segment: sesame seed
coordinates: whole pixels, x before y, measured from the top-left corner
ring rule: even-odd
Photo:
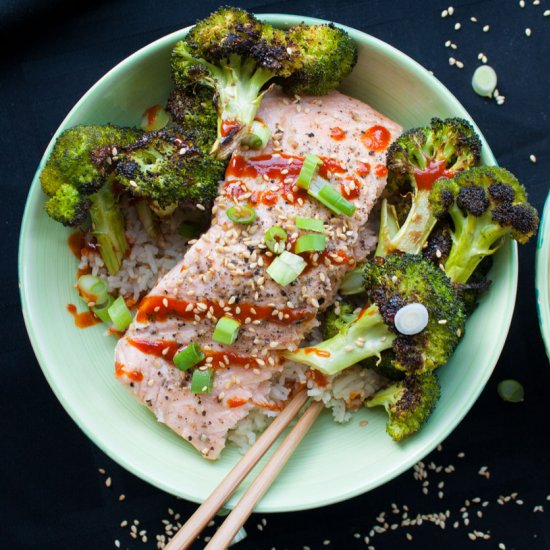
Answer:
[[[546,17],[550,16],[550,8],[549,10],[545,10],[543,14],[544,17]]]
[[[105,485],[106,487],[110,487],[112,485],[112,481],[111,477],[108,477],[105,481]]]
[[[532,163],[536,163],[537,160],[535,155],[533,154],[532,153],[529,157],[529,158]]]
[[[471,16],[473,17],[470,17],[470,21],[474,23],[476,23],[478,21],[476,17],[475,16]]]
[[[490,28],[490,26],[489,25],[485,25],[482,30],[484,31],[482,32],[489,32]]]
[[[453,15],[454,13],[454,8],[453,6],[449,6],[447,10],[449,15]]]
[[[443,10],[441,13],[441,17],[444,18],[448,16],[448,10]]]
[[[456,59],[454,57],[450,57],[449,60],[449,65],[453,66],[454,65],[456,64]]]
[[[457,62],[456,60],[456,66],[460,69],[462,69],[464,67],[464,63],[463,62],[458,60]]]
[[[445,47],[450,47],[451,43],[450,39],[449,41],[448,39],[445,43]]]
[[[459,22],[455,23],[454,28],[456,30],[460,30],[461,26],[461,24],[462,23]]]
[[[519,3],[520,8],[524,8],[525,6],[525,2],[524,0],[520,0]]]
[[[101,468],[99,468],[98,471],[101,475],[104,475],[106,473],[105,469]]]
[[[126,497],[125,498],[125,494],[120,494],[118,498],[118,499],[120,502],[124,501]]]
[[[196,204],[196,206],[199,210],[204,211],[207,209],[201,204]]]
[[[121,544],[119,540],[117,538],[114,542],[114,544],[116,548],[120,548],[121,546]]]
[[[531,29],[530,28],[526,28],[525,31],[525,35],[528,37],[530,37],[532,33]]]

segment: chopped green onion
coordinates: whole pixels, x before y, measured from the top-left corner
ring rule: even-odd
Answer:
[[[227,215],[229,219],[235,223],[244,224],[250,224],[254,222],[257,216],[255,210],[251,207],[247,205],[239,205],[230,207],[227,211]]]
[[[80,276],[77,282],[77,286],[82,297],[86,303],[92,302],[96,305],[100,306],[108,300],[108,291],[106,283],[98,277],[90,274]]]
[[[176,367],[182,371],[186,371],[201,362],[205,357],[205,355],[197,343],[193,342],[184,348],[178,351],[174,356],[173,360]]]
[[[307,265],[305,260],[301,257],[285,250],[280,256],[276,257],[266,270],[272,279],[282,286],[286,286],[295,280],[300,275]]]
[[[312,181],[307,193],[320,202],[335,214],[343,214],[349,217],[352,216],[356,209],[355,205],[348,201],[334,188],[325,179],[318,177]]]
[[[250,128],[250,132],[243,140],[243,144],[253,149],[262,149],[266,147],[269,140],[271,136],[271,132],[269,128],[263,123],[257,120],[254,120]]]
[[[524,388],[518,381],[511,379],[500,381],[497,387],[497,391],[499,395],[504,401],[513,402],[520,402],[524,401]]]
[[[199,236],[201,232],[199,227],[197,225],[189,223],[183,223],[178,227],[178,232],[182,237],[191,239]]]
[[[309,234],[307,235],[303,235],[298,238],[295,245],[295,253],[299,254],[303,252],[318,251],[324,251],[326,248],[326,239],[325,235],[317,234]]]
[[[131,324],[132,320],[132,315],[123,297],[119,296],[108,309],[108,314],[115,327],[118,331],[124,331]]]
[[[429,319],[429,314],[427,309],[422,303],[411,303],[404,306],[398,310],[394,318],[395,327],[401,334],[408,335],[414,335],[419,333],[427,326]]]
[[[163,109],[161,105],[154,105],[145,111],[142,117],[141,127],[144,131],[149,132],[160,130],[166,126],[170,120],[170,117],[167,112]]]
[[[317,156],[313,154],[308,154],[305,159],[297,179],[296,184],[304,189],[308,189],[311,181],[313,177],[316,173],[319,165],[322,164],[322,160]]]
[[[241,323],[233,318],[227,317],[222,317],[218,321],[214,330],[212,338],[216,342],[229,345],[233,344],[237,338]]]
[[[296,220],[296,227],[299,229],[317,232],[318,233],[324,233],[324,229],[325,230],[323,221],[315,218],[297,217]]]
[[[210,393],[212,389],[213,381],[213,369],[211,368],[204,369],[206,370],[197,369],[193,371],[191,383],[191,392],[197,394],[201,394]]]
[[[287,240],[287,234],[284,229],[278,226],[272,226],[265,232],[264,239],[266,245],[269,250],[275,254],[279,254],[284,251],[285,247],[285,243]]]
[[[106,323],[110,323],[111,319],[109,315],[108,310],[114,302],[114,297],[108,294],[107,301],[99,306],[94,306],[91,308],[93,312],[102,322]]]
[[[475,70],[472,79],[472,86],[474,90],[479,96],[492,97],[494,91],[497,85],[497,76],[495,70],[491,67],[487,65],[482,65]]]

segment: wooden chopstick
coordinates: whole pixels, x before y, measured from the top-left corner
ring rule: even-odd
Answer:
[[[219,510],[252,469],[258,462],[301,409],[307,400],[307,391],[303,390],[298,392],[247,452],[182,527],[165,547],[166,550],[182,550],[188,548]]]
[[[226,549],[252,512],[255,506],[269,488],[309,429],[321,411],[324,406],[322,402],[313,402],[301,417],[295,426],[286,437],[259,474],[242,496],[235,507],[230,513],[206,546],[204,550],[222,550]]]

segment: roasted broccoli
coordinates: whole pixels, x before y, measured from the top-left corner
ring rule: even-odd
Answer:
[[[313,25],[299,24],[288,29],[287,34],[292,42],[298,46],[302,65],[287,78],[281,81],[284,91],[292,95],[325,95],[331,90],[337,88],[341,82],[352,70],[357,62],[358,52],[356,44],[346,32],[332,24],[322,25]]]
[[[214,89],[218,114],[217,139],[212,149],[221,159],[227,157],[249,133],[258,107],[270,81],[286,79],[302,68],[304,72],[297,79],[294,86],[303,85],[320,93],[336,86],[354,64],[356,51],[343,31],[331,27],[317,26],[311,31],[297,30],[293,33],[278,29],[257,19],[245,10],[229,7],[222,7],[205,19],[199,21],[183,40],[176,44],[172,53],[172,74],[177,87],[197,83]],[[315,43],[316,32],[320,41],[328,41],[322,46]],[[301,45],[295,41],[293,34],[302,39]],[[317,52],[322,57],[314,59]],[[317,61],[320,68],[314,68]]]
[[[452,177],[459,172],[477,165],[480,159],[481,143],[473,128],[467,121],[457,118],[442,119],[434,118],[428,127],[410,129],[391,144],[387,152],[388,187],[393,193],[412,191],[412,200],[410,209],[404,222],[400,224],[394,209],[385,201],[382,206],[382,217],[379,234],[379,239],[376,255],[384,256],[396,250],[413,254],[419,254],[437,220],[432,213],[428,197],[434,181],[441,177]]]
[[[466,284],[476,268],[484,258],[493,254],[503,242],[503,238],[509,236],[521,243],[525,243],[536,233],[539,221],[537,212],[527,201],[527,194],[524,188],[512,174],[503,168],[497,167],[478,167],[463,172],[450,179],[440,179],[436,181],[430,195],[430,202],[436,216],[442,218],[450,216],[453,226],[451,231],[452,245],[449,255],[443,266],[446,273],[453,283]]]
[[[437,266],[417,255],[394,254],[385,258],[379,257],[367,262],[363,269],[366,292],[365,300],[368,305],[358,315],[356,319],[341,328],[338,334],[310,348],[302,348],[284,355],[291,360],[309,365],[327,374],[332,375],[367,358],[380,355],[385,350],[392,350],[391,361],[392,366],[408,374],[419,374],[435,369],[449,360],[464,331],[465,317],[462,304],[455,289],[446,276]],[[422,303],[429,313],[428,325],[419,333],[409,336],[399,333],[394,325],[394,317],[401,308],[409,303]]]
[[[199,205],[210,207],[217,194],[219,181],[224,177],[225,163],[209,154],[204,144],[208,139],[202,132],[200,126],[191,132],[186,132],[176,125],[172,125],[161,130],[144,134],[134,143],[119,151],[115,164],[115,173],[117,181],[136,197],[146,198],[154,211],[161,216],[170,213],[179,205]]]
[[[114,275],[119,269],[122,259],[128,247],[124,231],[124,221],[111,188],[111,184],[106,182],[109,175],[110,166],[106,159],[111,158],[119,147],[123,147],[137,138],[139,131],[110,125],[100,126],[86,126],[80,125],[65,131],[59,136],[49,157],[40,175],[42,189],[49,197],[45,204],[45,209],[49,216],[64,225],[74,227],[87,224],[90,220],[102,257],[109,272]]]
[[[322,327],[323,336],[326,340],[337,335],[341,329],[352,321],[356,319],[357,315],[354,311],[355,309],[353,305],[347,302],[341,301],[343,302],[337,302],[326,314]]]
[[[367,407],[384,406],[388,414],[389,418],[386,428],[387,433],[396,441],[400,441],[406,437],[418,431],[429,417],[439,398],[440,389],[437,377],[432,371],[421,375],[411,375],[379,391],[365,403]]]

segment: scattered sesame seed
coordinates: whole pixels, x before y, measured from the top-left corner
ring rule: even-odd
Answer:
[[[455,23],[454,28],[456,30],[460,30],[461,26],[461,24],[462,23],[459,22]]]
[[[532,33],[531,29],[530,28],[526,28],[525,31],[525,35],[528,37],[530,37]]]
[[[118,499],[120,502],[124,501],[126,497],[125,498],[125,494],[120,494],[118,498]]]
[[[454,13],[454,8],[453,6],[449,6],[447,10],[449,15],[453,15]]]
[[[111,477],[108,477],[105,481],[105,485],[106,487],[110,487],[112,485],[112,481]]]
[[[537,160],[535,155],[533,154],[532,153],[529,157],[529,158],[532,163],[536,163]]]
[[[444,18],[448,16],[448,10],[443,10],[441,13],[441,17]]]
[[[489,25],[485,25],[482,30],[484,31],[482,32],[489,32],[490,28],[490,26]]]
[[[524,8],[525,6],[525,2],[524,0],[520,0],[519,3],[520,8]]]
[[[450,57],[449,60],[449,65],[453,66],[454,65],[456,64],[456,59],[454,57]]]
[[[448,39],[445,43],[445,47],[450,47],[451,45],[451,41],[449,40]]]
[[[101,468],[99,468],[98,471],[101,475],[104,475],[106,473],[105,469]]]
[[[545,10],[543,13],[543,16],[546,17],[550,16],[550,8],[549,10]]]
[[[121,544],[119,540],[117,538],[114,542],[114,544],[116,548],[120,548],[121,546]]]
[[[478,21],[476,17],[475,16],[471,16],[473,17],[470,17],[470,21],[474,23],[476,23]]]

